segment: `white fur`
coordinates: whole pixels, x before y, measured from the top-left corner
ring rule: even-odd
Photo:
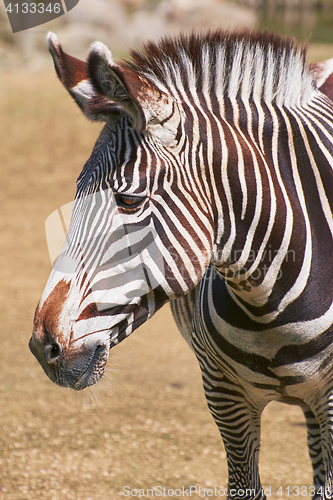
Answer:
[[[97,41],[96,41],[92,43],[90,47],[89,54],[93,54],[93,53],[97,55],[101,58],[108,64],[113,67],[115,64],[111,53],[107,46],[101,42]]]

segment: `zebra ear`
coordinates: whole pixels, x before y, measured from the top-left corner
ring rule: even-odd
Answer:
[[[128,113],[133,119],[134,126],[143,132],[147,130],[164,144],[170,145],[174,142],[180,118],[178,107],[172,97],[141,76],[124,65],[118,65],[113,61],[111,53],[103,43],[96,42],[92,45],[86,62],[77,59],[64,52],[55,34],[49,32],[48,37],[49,50],[53,58],[55,69],[60,80],[87,117],[94,121],[106,121],[124,112]]]
[[[309,66],[311,72],[315,80],[318,89],[333,101],[333,58],[332,58],[325,61],[314,63]]]
[[[134,126],[142,132],[146,130],[158,138],[164,143],[170,144],[175,138],[180,117],[179,111],[173,98],[167,92],[160,89],[146,78],[138,74],[123,63],[119,65],[114,62],[110,52],[106,46],[99,42],[95,42],[92,46],[88,58],[88,71],[91,81],[99,94],[118,105],[131,115],[134,122]]]
[[[93,121],[105,121],[113,115],[118,114],[121,110],[116,104],[98,94],[90,80],[88,73],[88,67],[87,63],[69,55],[64,52],[59,42],[57,37],[54,33],[50,32],[47,37],[49,50],[52,55],[56,72],[60,80],[87,117]]]

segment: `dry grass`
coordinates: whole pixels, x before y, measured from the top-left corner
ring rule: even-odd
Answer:
[[[50,213],[73,198],[75,190],[75,179],[88,156],[100,128],[86,121],[52,74],[2,74],[0,101],[0,166],[1,170],[0,257],[0,311],[1,317],[0,348],[0,500],[111,500],[124,497],[120,494],[124,486],[147,489],[159,485],[174,489],[194,485],[209,486],[226,485],[226,459],[218,433],[206,407],[196,360],[176,330],[168,306],[112,352],[107,374],[97,387],[79,394],[55,387],[46,377],[28,349],[33,313],[50,270],[44,231],[44,221]],[[306,434],[300,409],[281,405],[270,405],[264,415],[261,466],[263,482],[266,488],[272,486],[272,499],[279,486],[311,486],[311,472],[306,447]]]

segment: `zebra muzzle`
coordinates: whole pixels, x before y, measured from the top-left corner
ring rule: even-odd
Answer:
[[[63,349],[59,342],[54,341],[52,342],[43,343],[38,335],[33,334],[29,342],[29,347],[32,353],[40,364],[48,377],[56,384],[65,387],[69,387],[76,390],[81,390],[96,383],[101,378],[104,373],[106,363],[108,358],[109,346],[101,343],[97,343],[91,346],[84,345],[77,349]]]

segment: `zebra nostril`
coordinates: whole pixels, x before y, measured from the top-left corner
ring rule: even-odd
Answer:
[[[62,348],[60,344],[56,342],[52,342],[52,343],[45,346],[44,352],[45,358],[48,363],[54,363],[59,361],[61,357],[62,353]]]

